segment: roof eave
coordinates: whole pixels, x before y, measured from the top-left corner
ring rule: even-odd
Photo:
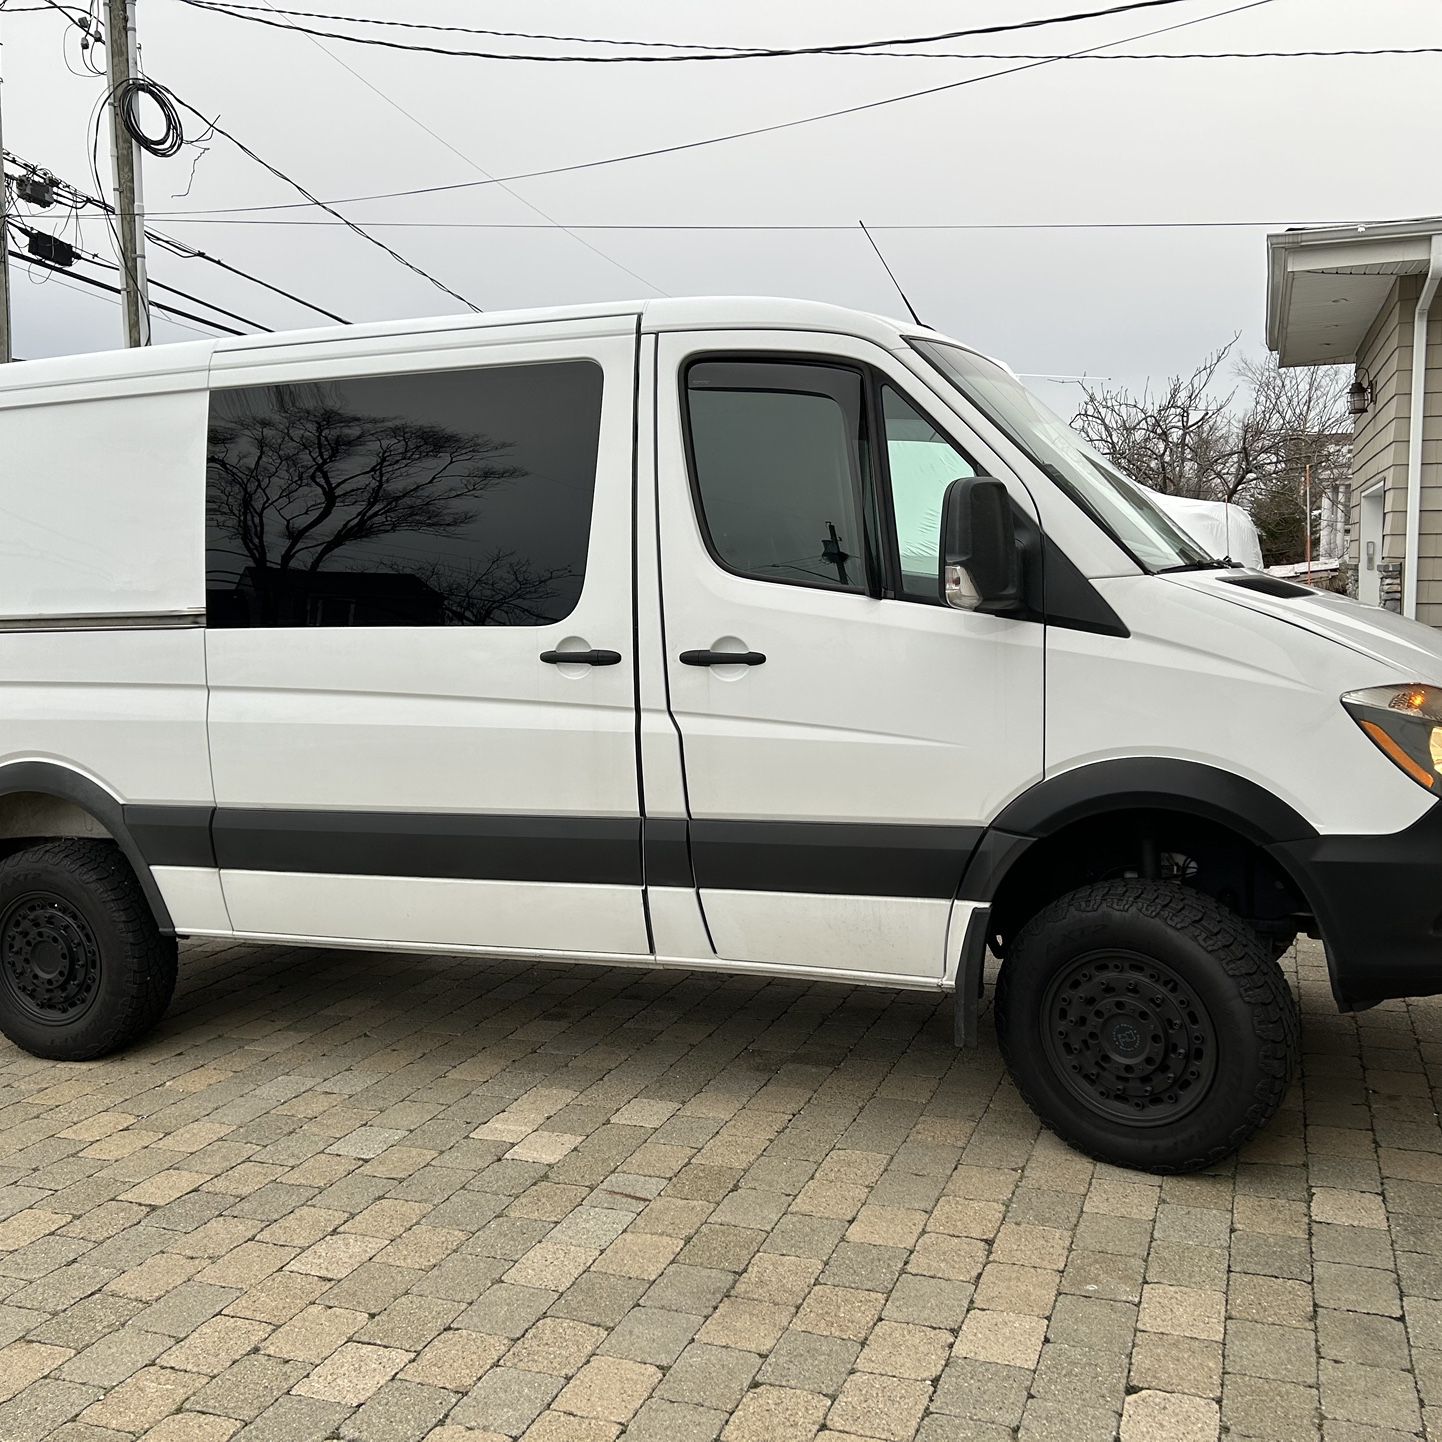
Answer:
[[[1409,266],[1425,260],[1431,237],[1442,232],[1442,217],[1406,221],[1289,230],[1268,234],[1268,267],[1266,341],[1282,366],[1336,363],[1347,363],[1355,358],[1349,354],[1324,359],[1310,354],[1300,359],[1289,345],[1289,323],[1293,309],[1294,276],[1299,273],[1346,275],[1360,265],[1390,263]]]

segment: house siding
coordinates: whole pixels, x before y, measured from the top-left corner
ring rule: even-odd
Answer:
[[[1434,299],[1428,319],[1425,353],[1421,471],[1421,525],[1418,572],[1418,619],[1432,625],[1442,627],[1442,303]],[[1423,282],[1421,277],[1409,277],[1399,288],[1408,313],[1409,361],[1412,318]]]
[[[1385,483],[1382,557],[1388,561],[1402,561],[1405,552],[1407,455],[1411,409],[1411,380],[1414,315],[1423,280],[1418,275],[1398,280],[1358,351],[1358,367],[1365,370],[1373,386],[1373,403],[1355,428],[1352,467],[1353,486],[1349,519],[1348,560],[1354,567],[1360,563],[1360,493],[1379,480]],[[1418,619],[1442,628],[1442,302],[1434,302],[1429,318],[1426,355],[1421,518],[1418,575]]]
[[[1380,480],[1384,485],[1384,533],[1381,560],[1400,558],[1403,544],[1402,530],[1405,525],[1402,481],[1406,462],[1406,412],[1410,372],[1410,313],[1404,323],[1399,284],[1395,284],[1358,350],[1357,370],[1367,374],[1373,390],[1372,405],[1355,423],[1352,453],[1352,479],[1348,537],[1348,561],[1354,568],[1360,566],[1360,501],[1362,493]]]

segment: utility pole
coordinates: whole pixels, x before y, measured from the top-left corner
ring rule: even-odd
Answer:
[[[105,29],[114,175],[115,224],[121,268],[127,345],[133,347],[150,344],[149,302],[146,266],[140,146],[128,131],[123,120],[123,91],[139,71],[134,10],[136,0],[106,0],[107,23]]]
[[[12,359],[11,323],[8,252],[8,192],[3,169],[3,138],[0,138],[0,364],[7,363]],[[3,111],[3,74],[0,74],[0,111]],[[3,47],[0,47],[0,57],[3,57]]]

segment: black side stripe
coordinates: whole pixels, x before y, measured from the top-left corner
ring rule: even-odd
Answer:
[[[241,870],[630,886],[657,885],[690,888],[694,883],[705,889],[950,899],[984,831],[980,827],[725,820],[554,815],[491,815],[183,806],[126,806],[125,821],[149,865],[213,867]]]
[[[687,839],[687,821],[682,818],[647,817],[644,826],[645,867],[647,880],[650,885],[691,889],[693,885],[691,862]]]
[[[125,824],[139,851],[150,866],[167,866],[213,868],[216,864],[210,832],[213,808],[206,805],[141,805],[127,804],[122,809]]]
[[[221,808],[216,811],[212,829],[218,866],[224,869],[636,886],[642,885],[640,817],[473,815]]]
[[[984,831],[981,827],[767,821],[692,820],[691,843],[697,883],[701,888],[952,899],[968,860]]]

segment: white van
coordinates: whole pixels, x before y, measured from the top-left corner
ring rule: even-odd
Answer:
[[[1442,990],[1442,650],[1430,629],[1210,558],[1041,406],[1004,366],[919,327],[813,303],[727,298],[588,307],[254,337],[6,366],[0,390],[0,1028],[42,1057],[91,1059],[139,1037],[162,1015],[176,979],[177,936],[674,966],[956,992],[957,1039],[973,1039],[986,949],[1001,957],[995,1017],[1011,1074],[1049,1127],[1091,1156],[1163,1172],[1212,1164],[1262,1127],[1280,1103],[1299,1050],[1297,1010],[1275,959],[1300,930],[1323,937],[1341,1007]]]

